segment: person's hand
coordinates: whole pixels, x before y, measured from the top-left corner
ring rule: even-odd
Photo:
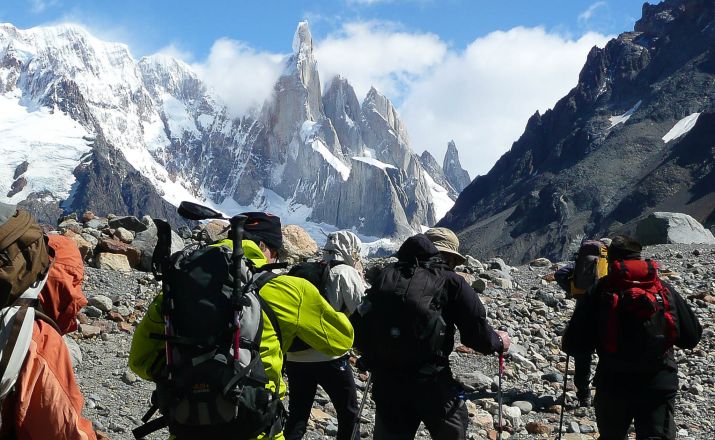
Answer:
[[[507,332],[503,330],[496,330],[496,332],[500,337],[502,341],[503,345],[502,353],[505,354],[508,352],[510,345],[510,340],[509,336]]]
[[[95,431],[96,437],[97,435],[97,440],[110,440],[109,436],[105,433],[101,431]]]

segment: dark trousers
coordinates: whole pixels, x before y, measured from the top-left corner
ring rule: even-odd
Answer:
[[[603,391],[597,387],[595,401],[595,412],[601,440],[622,440],[627,438],[627,432],[632,422],[635,426],[637,440],[674,440],[676,433],[674,419],[675,391],[650,391],[646,393]]]
[[[592,359],[592,352],[582,353],[573,356],[574,360],[574,379],[573,377],[574,384],[577,390],[577,397],[580,399],[589,395],[590,393],[590,374]],[[576,305],[578,308],[583,299],[585,294],[576,296]]]
[[[286,372],[289,384],[289,414],[284,431],[285,439],[290,440],[301,439],[305,434],[310,413],[318,385],[322,387],[328,395],[337,413],[338,427],[337,440],[351,440],[352,432],[357,421],[358,409],[356,387],[351,367],[347,355],[335,360],[322,362],[286,362]],[[359,428],[355,438],[359,440]]]
[[[592,353],[583,353],[573,356],[575,369],[573,381],[577,391],[577,395],[579,399],[589,395],[590,393],[590,376],[592,360]]]
[[[374,440],[413,440],[421,422],[424,423],[432,438],[436,440],[465,440],[469,417],[466,406],[462,400],[458,398],[458,389],[450,377],[444,378],[437,378],[427,381],[414,381],[374,377],[373,398],[376,408]]]

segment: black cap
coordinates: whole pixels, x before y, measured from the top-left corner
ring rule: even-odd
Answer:
[[[423,234],[417,234],[407,239],[400,247],[396,255],[399,261],[414,261],[415,259],[419,261],[424,261],[439,254],[438,250],[429,238]]]
[[[244,227],[244,238],[257,242],[261,241],[270,248],[278,250],[282,247],[283,242],[280,217],[263,212],[245,212],[241,214],[247,217]]]

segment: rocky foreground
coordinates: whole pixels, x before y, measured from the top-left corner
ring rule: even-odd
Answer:
[[[480,295],[488,310],[489,318],[493,325],[507,325],[514,341],[506,365],[504,412],[511,438],[537,438],[554,437],[558,428],[559,405],[557,401],[562,391],[565,357],[559,350],[560,334],[575,305],[548,276],[554,272],[552,263],[541,259],[527,266],[509,267],[497,260],[481,265],[471,258],[468,277],[478,289],[485,288]],[[114,439],[128,439],[147,407],[153,384],[139,379],[126,367],[134,325],[142,316],[159,287],[151,274],[137,271],[123,272],[87,267],[84,288],[91,304],[82,311],[80,330],[70,337],[78,342],[82,359],[77,368],[78,381],[86,397],[85,415]],[[713,315],[715,311],[715,247],[698,245],[660,245],[647,248],[644,254],[660,260],[668,279],[681,291],[695,310],[705,330],[703,340],[694,351],[677,351],[681,388],[676,407],[679,438],[710,439],[715,431],[715,377],[709,367],[715,362]],[[465,394],[471,417],[469,430],[473,439],[495,438],[497,358],[474,353],[457,343],[452,359],[455,373],[471,390]],[[598,438],[593,408],[568,408],[564,420],[565,438],[576,439]],[[335,412],[324,393],[317,396],[308,439],[328,438],[336,434]],[[374,419],[374,407],[369,400],[364,415],[363,436],[371,436]],[[567,404],[575,403],[573,388],[569,380]],[[429,438],[428,432],[421,430],[417,438]],[[166,438],[166,432],[160,432],[151,438]],[[363,388],[364,375],[357,378]]]

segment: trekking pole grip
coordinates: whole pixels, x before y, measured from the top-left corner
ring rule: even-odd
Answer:
[[[231,260],[234,279],[233,292],[234,297],[238,297],[241,288],[240,269],[241,261],[244,255],[242,244],[243,236],[243,227],[247,218],[245,215],[237,215],[230,218],[229,222],[231,227],[233,249]]]

